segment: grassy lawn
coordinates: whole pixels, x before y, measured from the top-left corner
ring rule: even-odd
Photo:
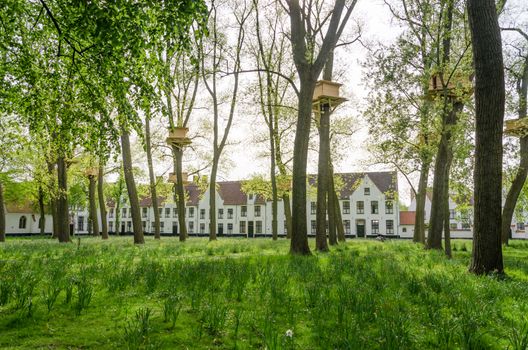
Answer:
[[[528,242],[514,242],[504,251],[507,277],[504,281],[491,277],[476,277],[467,273],[471,245],[470,241],[454,241],[454,260],[446,260],[441,253],[428,252],[409,242],[352,240],[323,255],[319,254],[309,257],[291,257],[287,255],[290,242],[259,239],[222,239],[216,242],[193,238],[183,244],[171,237],[156,241],[148,236],[145,246],[133,246],[131,237],[112,238],[107,242],[87,237],[73,244],[62,245],[46,239],[10,239],[0,247],[0,348],[41,349],[108,349],[123,348],[138,349],[479,349],[526,349],[528,336]]]

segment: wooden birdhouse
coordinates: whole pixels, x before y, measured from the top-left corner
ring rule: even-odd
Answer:
[[[331,110],[347,100],[340,96],[340,88],[342,84],[330,81],[325,80],[321,80],[316,83],[313,98],[313,109],[315,112],[319,112],[327,110]]]
[[[98,174],[98,168],[94,167],[90,167],[85,170],[85,175],[88,176],[97,176]]]
[[[169,175],[168,182],[177,183],[177,174],[175,173],[170,173]],[[188,180],[188,175],[186,172],[182,172],[182,182],[184,185],[189,183]]]
[[[528,118],[523,118],[519,119],[507,120],[505,122],[505,127],[504,134],[508,136],[519,137],[521,137],[528,136]]]
[[[437,73],[432,75],[430,79],[429,86],[429,93],[431,96],[436,95],[442,95],[447,91],[447,96],[451,97],[464,96],[469,95],[473,93],[473,86],[471,81],[468,77],[464,77],[460,75],[455,75],[450,78],[449,76],[444,76],[442,81],[441,75]],[[448,83],[445,90],[444,89],[444,84]]]
[[[180,146],[187,145],[191,143],[191,140],[187,137],[188,129],[189,128],[183,127],[177,127],[169,129],[169,135],[166,140],[167,144]]]

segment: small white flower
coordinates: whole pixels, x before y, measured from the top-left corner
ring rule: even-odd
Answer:
[[[286,337],[292,338],[293,336],[293,331],[290,329],[288,329],[285,334]]]

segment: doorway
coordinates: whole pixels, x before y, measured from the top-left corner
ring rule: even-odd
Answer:
[[[356,220],[356,227],[357,237],[365,237],[365,220]]]
[[[172,234],[174,235],[178,235],[178,227],[177,222],[173,222],[172,225]]]
[[[253,238],[254,236],[254,222],[252,221],[248,221],[248,237]]]

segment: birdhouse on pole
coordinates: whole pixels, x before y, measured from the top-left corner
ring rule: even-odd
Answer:
[[[175,173],[169,173],[169,175],[168,182],[175,183],[177,183],[177,174]],[[182,181],[183,185],[185,185],[189,183],[188,180],[188,173],[184,172],[182,172]]]
[[[169,134],[166,140],[167,144],[171,146],[183,147],[192,143],[190,139],[187,137],[188,129],[189,128],[183,127],[176,127],[174,128],[169,128]]]
[[[313,109],[315,113],[320,113],[329,111],[333,111],[336,107],[347,100],[347,99],[340,96],[340,88],[342,84],[330,81],[325,80],[321,80],[316,83],[313,98]]]

